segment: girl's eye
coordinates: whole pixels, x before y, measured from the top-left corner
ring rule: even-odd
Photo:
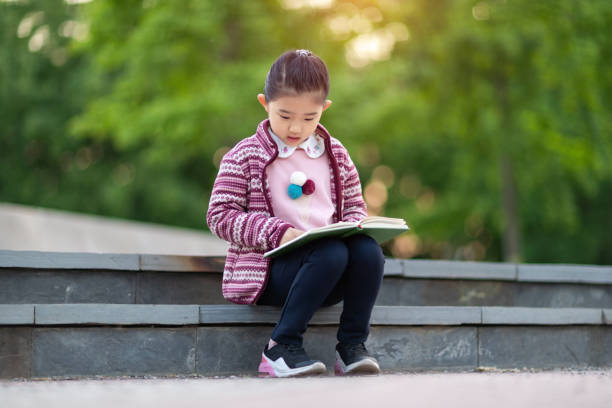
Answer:
[[[309,118],[305,119],[307,121],[311,121],[315,119],[313,118]]]
[[[285,119],[289,119],[289,117],[280,115],[281,118]]]

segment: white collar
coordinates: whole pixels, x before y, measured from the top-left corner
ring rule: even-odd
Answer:
[[[268,128],[270,135],[277,145],[278,149],[278,157],[282,158],[286,158],[292,155],[297,148],[301,148],[312,159],[320,157],[325,151],[324,139],[320,136],[313,133],[303,142],[297,146],[292,147],[287,145],[277,136],[273,133],[271,128]]]

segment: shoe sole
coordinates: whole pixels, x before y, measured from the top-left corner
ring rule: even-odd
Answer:
[[[343,361],[338,352],[336,352],[336,360],[334,368],[335,375],[339,376],[350,375],[375,375],[381,373],[380,367],[376,361],[368,358],[358,361],[347,366]]]
[[[275,362],[267,358],[262,352],[262,358],[258,370],[260,377],[277,377],[281,378],[301,376],[314,375],[322,374],[327,370],[323,363],[318,361],[310,365],[293,369],[287,367],[284,361],[276,360],[279,362]]]

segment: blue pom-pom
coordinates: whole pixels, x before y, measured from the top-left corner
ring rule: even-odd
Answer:
[[[288,188],[288,194],[292,199],[296,199],[300,197],[302,194],[302,187],[299,186],[295,184],[290,184]]]

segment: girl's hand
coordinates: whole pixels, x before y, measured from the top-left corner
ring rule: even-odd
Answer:
[[[287,229],[280,242],[280,246],[287,242],[292,240],[304,233],[304,231],[300,230],[290,227],[291,228]]]

